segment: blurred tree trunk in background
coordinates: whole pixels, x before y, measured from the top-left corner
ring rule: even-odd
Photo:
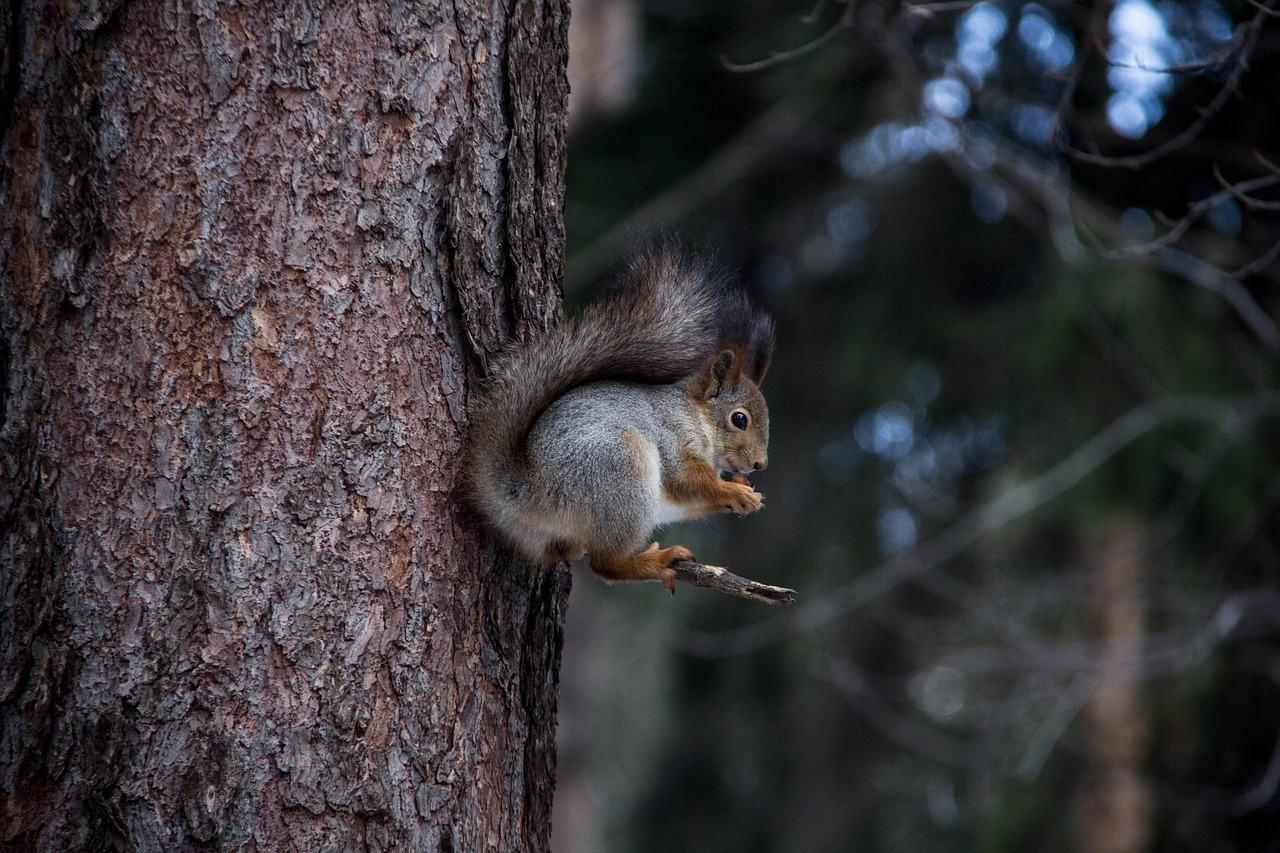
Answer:
[[[594,115],[617,115],[633,104],[641,71],[641,48],[642,28],[640,11],[635,0],[577,0],[569,33],[570,57],[568,72],[570,83],[569,117],[572,128],[581,127],[584,120]]]
[[[1096,666],[1096,686],[1082,707],[1080,718],[1081,767],[1076,796],[1077,849],[1084,853],[1140,853],[1149,847],[1151,808],[1149,791],[1140,775],[1148,736],[1142,699],[1143,603],[1144,528],[1134,520],[1115,521],[1086,560],[1085,570],[1087,581],[1081,621],[1083,640],[1092,646],[1099,660]]]
[[[567,574],[494,563],[452,495],[469,389],[488,354],[510,335],[547,322],[560,308],[567,3],[533,0],[508,6],[196,3],[9,3],[0,14],[0,185],[3,411],[0,427],[0,824],[4,849],[326,849],[545,850],[554,773],[555,692]]]

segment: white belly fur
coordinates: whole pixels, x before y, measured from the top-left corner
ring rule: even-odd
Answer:
[[[664,498],[660,498],[657,513],[657,525],[664,525],[679,521],[686,520],[691,517],[687,508],[668,501]]]
[[[645,473],[642,479],[642,486],[649,491],[653,512],[652,525],[656,527],[689,519],[688,509],[666,499],[662,488],[660,459],[656,448],[646,441],[646,452],[642,462]]]

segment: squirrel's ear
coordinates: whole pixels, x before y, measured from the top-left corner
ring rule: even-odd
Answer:
[[[765,314],[760,314],[755,319],[746,353],[744,372],[757,386],[761,383],[768,368],[773,350],[775,329],[772,318]]]
[[[704,399],[709,400],[717,398],[724,389],[731,384],[737,359],[733,352],[729,350],[723,350],[716,358],[709,367],[703,392]]]

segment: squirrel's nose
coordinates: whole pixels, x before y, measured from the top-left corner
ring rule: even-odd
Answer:
[[[767,459],[761,459],[753,462],[753,470],[758,471],[764,470],[767,466]]]

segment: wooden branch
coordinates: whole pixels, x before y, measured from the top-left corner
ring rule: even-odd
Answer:
[[[691,585],[703,587],[722,593],[775,605],[795,603],[797,593],[791,589],[764,584],[736,575],[724,568],[707,565],[688,560],[682,560],[673,565],[679,580]]]

